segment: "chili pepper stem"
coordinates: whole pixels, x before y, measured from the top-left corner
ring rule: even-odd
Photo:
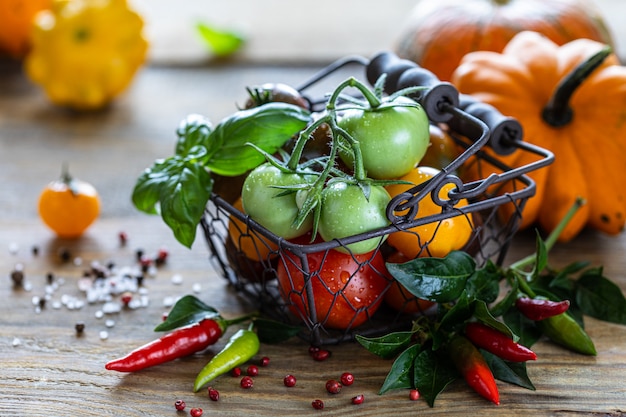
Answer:
[[[257,312],[248,314],[232,319],[227,319],[229,320],[224,319],[223,322],[226,327],[228,327],[232,325],[242,323],[247,321],[251,321],[250,326],[254,325],[253,324],[254,319],[260,317],[259,313],[258,314]]]
[[[586,202],[582,197],[578,197],[563,218],[546,239],[545,242],[546,251],[549,252],[556,242],[559,236],[576,213]],[[509,268],[514,271],[521,271],[525,268],[531,266],[535,261],[536,257],[536,253],[534,253],[513,263]]]

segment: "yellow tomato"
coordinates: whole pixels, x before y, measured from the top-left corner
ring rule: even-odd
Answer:
[[[470,215],[461,213],[458,209],[468,205],[467,200],[462,199],[455,206],[455,211],[451,211],[448,218],[390,234],[386,241],[392,246],[410,259],[421,256],[443,257],[453,250],[462,249],[468,241],[473,231],[473,223]],[[414,184],[396,184],[385,187],[392,198],[413,187],[422,183],[438,174],[440,170],[430,167],[419,166],[400,179]],[[441,213],[443,208],[436,204],[428,194],[419,203],[419,208],[416,218],[422,218]],[[455,184],[447,184],[440,190],[439,198],[445,201],[450,191],[454,189]]]
[[[67,238],[78,238],[97,218],[100,211],[100,202],[98,194],[95,188],[87,182],[72,178],[65,172],[60,179],[51,182],[41,192],[38,204],[38,212],[44,223],[60,237]]]

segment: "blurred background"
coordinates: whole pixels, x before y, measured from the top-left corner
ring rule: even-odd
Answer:
[[[176,3],[174,8],[170,0],[130,0],[132,4],[144,15],[147,23],[147,32],[151,41],[150,60],[156,64],[196,64],[206,61],[206,51],[193,27],[196,21],[204,21],[219,27],[238,30],[246,36],[247,44],[236,59],[251,62],[268,62],[296,64],[325,59],[329,61],[347,54],[358,54],[369,55],[383,49],[389,49],[397,37],[399,28],[417,2],[416,0],[339,0],[294,1],[284,0],[233,0],[217,2],[209,2],[197,0],[184,0]],[[622,59],[626,58],[626,26],[623,21],[626,14],[626,0],[594,0],[614,36],[617,52]]]

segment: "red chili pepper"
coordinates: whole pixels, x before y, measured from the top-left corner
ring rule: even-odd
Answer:
[[[205,319],[197,323],[177,329],[149,343],[138,348],[121,358],[110,361],[104,366],[108,370],[113,370],[123,372],[134,372],[198,352],[217,342],[224,332],[226,325],[222,319]]]
[[[465,334],[470,341],[475,345],[505,360],[512,362],[524,362],[530,360],[536,360],[537,356],[533,351],[522,345],[515,342],[507,335],[487,325],[477,322],[471,322],[466,325],[465,330]]]
[[[556,301],[540,298],[521,297],[517,299],[515,304],[517,309],[525,316],[530,319],[535,321],[539,321],[558,315],[567,311],[570,305],[570,300]]]
[[[499,404],[499,394],[494,377],[486,361],[480,352],[466,337],[456,334],[449,342],[449,349],[451,357],[456,367],[462,375],[467,383],[480,395],[497,405]]]

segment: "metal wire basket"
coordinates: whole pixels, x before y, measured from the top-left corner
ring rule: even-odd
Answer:
[[[392,199],[386,211],[391,225],[373,231],[327,242],[293,242],[278,237],[248,217],[216,192],[212,195],[201,223],[214,265],[234,288],[266,316],[290,324],[303,324],[302,338],[317,346],[353,339],[355,334],[374,335],[406,326],[421,311],[408,313],[401,308],[392,309],[384,305],[384,295],[394,284],[378,260],[387,257],[394,249],[381,237],[396,233],[413,233],[414,227],[434,225],[434,237],[439,231],[438,226],[451,217],[471,226],[471,233],[463,250],[472,255],[479,266],[490,260],[500,265],[503,261],[509,245],[517,230],[525,202],[535,193],[535,184],[526,174],[552,163],[552,153],[522,141],[522,128],[516,120],[500,114],[495,108],[460,94],[451,84],[439,81],[433,74],[412,62],[400,59],[391,53],[383,52],[370,60],[360,57],[348,57],[337,61],[313,76],[298,89],[302,92],[344,66],[355,64],[364,67],[367,79],[372,84],[384,73],[387,78],[384,90],[389,93],[411,86],[428,87],[412,96],[425,110],[431,122],[446,125],[455,141],[464,151],[432,179]],[[332,252],[349,244],[376,237],[382,238],[379,247],[366,257],[353,257],[358,263],[358,270],[369,268],[385,278],[386,287],[369,304],[351,307],[341,292],[347,290],[356,274],[354,270],[347,274],[340,289],[320,283],[320,264]],[[526,166],[511,168],[492,155],[506,155],[516,151],[536,154],[536,161]],[[332,303],[343,303],[342,309],[352,308],[353,321],[336,330],[332,318]],[[441,209],[435,214],[416,217],[421,202],[428,195]],[[466,183],[453,173],[471,163],[482,176]],[[258,259],[252,259],[241,252],[232,240],[233,236],[257,247]],[[418,240],[417,256],[429,256],[429,241]],[[330,305],[317,303],[314,296],[328,290],[331,301]],[[453,186],[446,199],[439,198],[442,188]],[[323,99],[310,99],[312,110],[323,103]],[[502,217],[500,208],[508,206],[508,216]],[[468,201],[462,207],[457,204],[462,200]],[[276,280],[280,270],[284,279]],[[484,152],[487,147],[495,152]]]

